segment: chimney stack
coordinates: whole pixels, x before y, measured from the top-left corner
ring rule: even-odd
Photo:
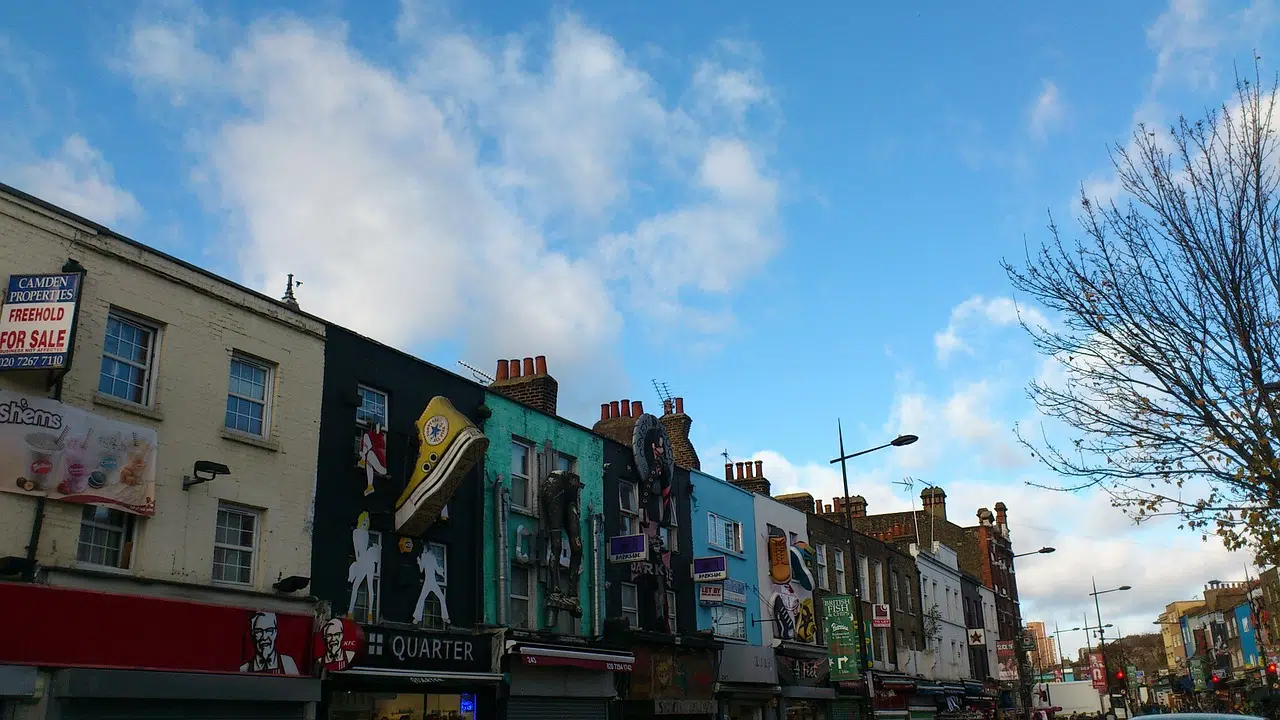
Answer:
[[[546,356],[539,356],[520,359],[498,360],[495,380],[488,386],[491,390],[508,398],[552,416],[557,415],[558,393],[558,382],[548,374]]]
[[[628,399],[614,400],[601,406],[608,408],[607,417],[602,411],[602,417],[592,428],[596,433],[628,447],[632,446],[634,428],[637,420],[643,412],[643,406],[641,401],[632,401]]]
[[[664,401],[664,413],[659,419],[665,428],[669,437],[675,462],[678,466],[691,469],[700,470],[701,464],[695,449],[690,440],[691,419],[684,411],[684,405],[682,396],[669,401]],[[667,412],[668,402],[672,405],[672,412]]]
[[[631,409],[631,401],[628,399],[622,399],[620,403],[620,412],[622,417],[628,418],[633,417]]]
[[[924,510],[932,515],[936,519],[946,520],[946,507],[945,502],[946,494],[941,488],[935,487],[926,487],[921,492],[921,497]]]
[[[663,415],[667,415],[672,413],[673,404],[670,399],[663,399]]]
[[[823,502],[820,498],[815,501],[815,513],[820,515],[824,513],[824,507]]]
[[[852,507],[851,510],[852,517],[857,518],[861,518],[866,517],[867,511],[867,502],[865,496],[858,495],[851,498]]]
[[[1007,506],[1002,502],[997,502],[994,506],[996,513],[996,525],[1001,535],[1005,537],[1009,537],[1009,531],[1007,521]]]
[[[736,480],[740,481],[745,479],[743,469],[743,462],[735,462],[736,468]]]
[[[770,497],[770,484],[763,474],[762,461],[736,462],[737,472],[737,478],[730,482],[744,490]],[[807,503],[812,507],[812,499]]]
[[[638,419],[640,416],[644,414],[642,402],[643,401],[637,400],[632,402],[632,410],[631,417]]]
[[[774,499],[807,515],[814,514],[815,500],[811,494],[806,492],[792,493],[774,496]]]
[[[604,421],[609,419],[609,403],[601,403],[601,414],[600,421]]]

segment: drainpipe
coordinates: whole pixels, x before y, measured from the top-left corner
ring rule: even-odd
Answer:
[[[497,570],[498,584],[497,625],[506,626],[509,600],[508,575],[509,560],[508,517],[509,492],[502,482],[500,474],[495,482],[495,510],[497,514],[498,538],[498,549]]]
[[[602,550],[600,537],[601,533],[602,514],[594,513],[591,518],[591,526],[593,553],[592,563],[593,575],[593,611],[592,632],[594,638],[602,635],[602,627],[603,603],[601,554]]]

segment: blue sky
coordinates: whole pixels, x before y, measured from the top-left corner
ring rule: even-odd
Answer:
[[[298,274],[302,306],[453,369],[460,358],[488,370],[497,358],[547,354],[568,416],[590,425],[601,402],[629,397],[656,404],[652,377],[685,398],[705,468],[716,471],[721,453],[763,460],[776,489],[836,495],[835,423],[842,418],[850,449],[879,443],[902,431],[921,435],[917,446],[858,459],[853,482],[875,512],[909,508],[910,496],[894,482],[908,475],[946,488],[950,515],[969,525],[978,507],[1006,501],[1019,549],[1054,545],[1060,552],[1021,563],[1027,617],[1070,626],[1085,608],[1088,579],[1135,585],[1109,609],[1125,632],[1144,631],[1165,602],[1190,596],[1208,579],[1240,579],[1247,559],[1165,525],[1135,530],[1099,496],[1063,496],[1024,485],[1045,475],[1013,441],[1012,424],[1037,422],[1023,391],[1028,380],[1051,371],[1023,338],[1000,261],[1045,238],[1046,213],[1069,219],[1080,186],[1096,198],[1117,194],[1105,146],[1124,141],[1139,120],[1159,124],[1228,100],[1234,64],[1248,66],[1257,48],[1265,74],[1275,73],[1276,9],[1270,2],[988,3],[825,4],[799,9],[763,2],[528,3],[446,2],[192,3],[175,0],[141,5],[56,2],[12,7],[0,23],[0,178],[157,247],[278,296],[289,271]]]

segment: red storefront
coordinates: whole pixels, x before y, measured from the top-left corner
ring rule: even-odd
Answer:
[[[19,709],[20,717],[71,720],[106,718],[197,718],[201,720],[267,718],[304,718],[321,696],[320,680],[313,674],[314,618],[310,615],[163,598],[106,593],[17,582],[0,582],[0,606],[4,629],[0,634],[0,670],[8,669],[11,677],[32,678],[31,686],[0,700]]]

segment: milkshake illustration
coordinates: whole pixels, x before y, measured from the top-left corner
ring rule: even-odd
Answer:
[[[88,466],[89,448],[92,432],[88,431],[83,437],[73,437],[68,440],[64,450],[65,470],[64,477],[57,487],[58,492],[65,495],[81,493],[87,488],[90,469]]]
[[[26,435],[24,439],[27,451],[26,462],[26,479],[31,486],[25,489],[46,491],[54,489],[58,481],[55,474],[62,460],[62,446],[58,437],[49,433],[41,432],[34,432]]]

